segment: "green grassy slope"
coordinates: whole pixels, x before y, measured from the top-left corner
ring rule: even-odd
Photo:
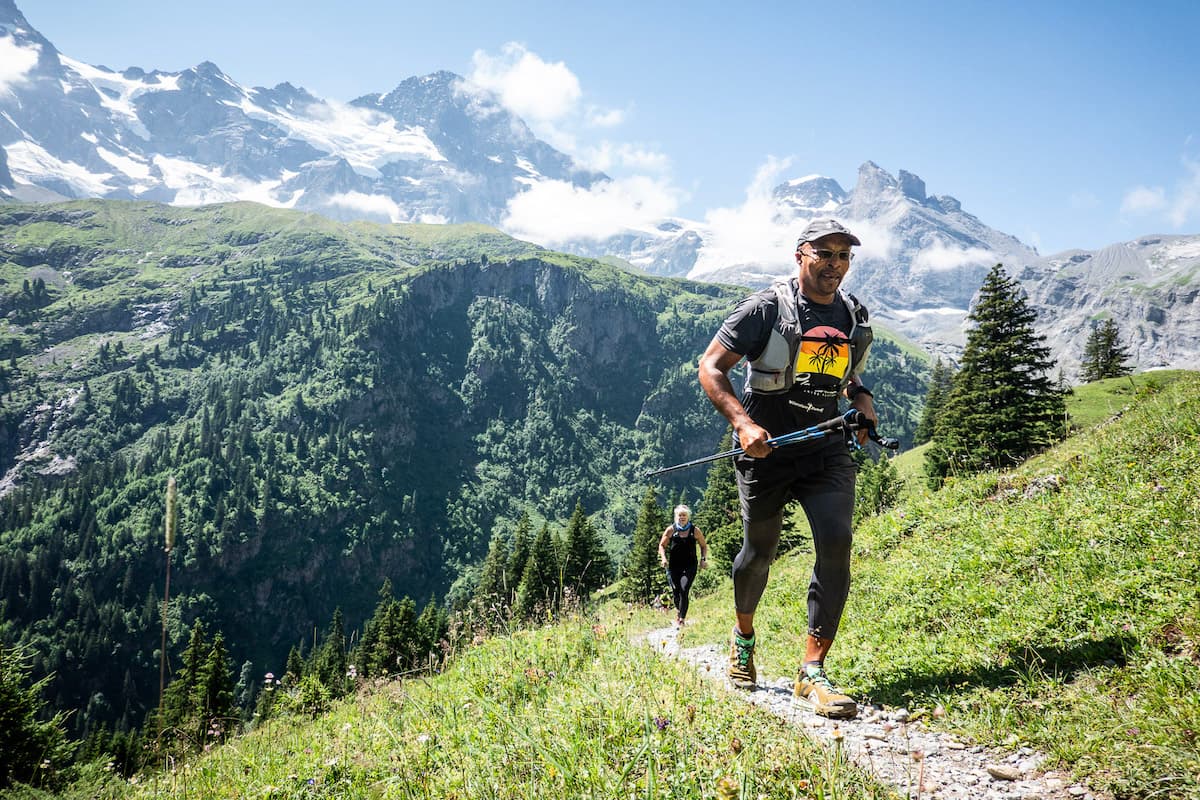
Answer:
[[[448,670],[437,677],[371,686],[319,718],[273,720],[258,730],[169,773],[123,789],[123,796],[153,798],[302,797],[441,798],[704,798],[747,797],[886,798],[888,792],[851,767],[839,753],[829,752],[769,714],[735,701],[685,666],[664,660],[630,638],[650,617],[644,612],[631,619],[598,625],[578,617],[562,624],[493,639],[462,653]]]
[[[1120,797],[1200,797],[1200,381],[1188,372],[1169,384],[1139,379],[1140,388],[1125,398],[1121,418],[1085,431],[1014,471],[954,480],[937,494],[916,487],[899,506],[864,523],[856,534],[851,596],[839,638],[828,663],[833,675],[861,699],[929,711],[941,704],[948,714],[935,723],[971,739],[992,744],[1028,744]],[[760,672],[789,675],[800,659],[811,553],[794,550],[776,564],[757,619]],[[723,639],[732,620],[730,593],[726,587],[692,605],[697,624],[686,633],[696,641]],[[1078,392],[1084,405],[1107,406],[1102,385]]]
[[[1167,386],[1142,385],[1120,418],[1088,431],[1011,472],[955,480],[938,494],[917,490],[891,511],[867,521],[857,533],[852,599],[829,668],[861,700],[908,706],[924,722],[988,745],[1034,747],[1097,787],[1123,798],[1200,797],[1200,560],[1196,522],[1200,517],[1200,375],[1184,374]],[[444,674],[429,679],[378,685],[313,721],[278,721],[152,783],[132,788],[132,795],[207,798],[232,796],[517,797],[735,797],[786,797],[799,786],[811,797],[887,796],[867,779],[755,709],[723,701],[715,689],[676,663],[660,661],[630,636],[666,620],[649,610],[628,614],[616,603],[601,609],[602,625],[580,620],[490,640],[461,654]],[[800,657],[809,554],[796,550],[778,561],[758,616],[760,675],[788,675]],[[728,581],[723,579],[715,592],[695,600],[684,644],[724,641],[731,619]]]

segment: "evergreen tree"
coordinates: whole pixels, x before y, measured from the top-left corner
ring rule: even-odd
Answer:
[[[188,644],[182,656],[183,666],[164,691],[162,729],[169,740],[174,738],[181,732],[193,732],[197,730],[196,724],[201,715],[198,689],[205,664],[210,650],[203,623],[197,622],[192,629]]]
[[[302,645],[294,645],[290,650],[285,666],[285,673],[282,680],[283,684],[289,687],[295,687],[299,682],[305,673],[304,664],[303,649]]]
[[[727,572],[731,570],[733,561],[743,544],[743,528],[735,472],[731,457],[714,461],[708,470],[706,486],[700,503],[693,516],[693,522],[703,532],[709,547],[709,556],[715,567]],[[732,448],[732,429],[728,428],[717,448],[718,453]],[[664,528],[669,519],[659,528]]]
[[[522,580],[532,547],[531,522],[527,512],[523,512],[519,520],[511,542],[505,574],[506,589],[510,607],[515,602],[518,589]]]
[[[248,721],[252,713],[256,688],[256,683],[254,677],[254,666],[252,661],[244,661],[241,668],[238,681],[235,687],[235,700],[244,722]]]
[[[1043,337],[1035,332],[1036,312],[1030,307],[1020,286],[997,263],[985,278],[977,303],[967,319],[974,324],[969,332],[961,365],[934,430],[933,445],[926,455],[926,469],[932,483],[937,484],[952,471],[974,472],[1011,466],[1062,437],[1065,402],[1049,374],[1054,365]]]
[[[529,555],[518,591],[514,609],[517,616],[523,619],[531,619],[538,607],[544,607],[552,613],[557,610],[560,598],[560,575],[558,557],[554,540],[548,524],[544,523],[531,545]]]
[[[1130,374],[1132,370],[1126,363],[1130,356],[1128,350],[1119,342],[1119,330],[1115,321],[1109,318],[1094,325],[1085,345],[1080,375],[1082,381],[1086,383],[1108,378],[1119,377]]]
[[[510,539],[506,531],[500,528],[493,535],[472,598],[474,606],[487,624],[494,622],[511,603],[507,587],[506,574],[509,559]]]
[[[954,374],[953,370],[938,357],[933,366],[921,418],[914,434],[914,444],[919,445],[931,440],[935,431],[937,420],[945,407],[948,396],[952,386]]]
[[[877,459],[872,459],[865,448],[855,453],[855,460],[860,465],[856,486],[853,521],[856,526],[863,518],[879,513],[893,505],[898,498],[902,483],[891,458],[885,453]]]
[[[228,729],[231,722],[236,719],[234,708],[235,691],[228,654],[222,634],[217,632],[199,675],[197,683],[197,702],[200,727],[197,741],[203,742],[210,739],[222,740],[230,733]]]
[[[665,587],[664,574],[659,561],[657,548],[663,531],[668,523],[668,514],[658,505],[656,490],[651,486],[646,489],[624,567],[621,588],[621,597],[627,601],[648,603],[663,592]]]
[[[562,568],[564,585],[573,589],[581,600],[586,600],[593,591],[606,585],[611,577],[612,562],[601,542],[597,531],[584,512],[581,501],[577,500],[576,506],[569,522],[565,536],[565,550]]]
[[[348,690],[347,675],[348,659],[346,649],[346,639],[343,614],[339,605],[335,610],[328,630],[320,647],[315,653],[313,666],[316,677],[329,691],[334,698],[344,696]]]
[[[0,790],[8,788],[16,781],[29,784],[41,784],[42,788],[58,788],[60,781],[61,771],[69,765],[71,746],[67,741],[63,725],[65,716],[62,711],[48,717],[43,712],[42,692],[50,678],[28,684],[29,659],[22,651],[0,645],[0,754]],[[42,765],[49,761],[48,769]]]
[[[409,596],[399,600],[392,600],[381,609],[382,615],[379,620],[377,638],[373,651],[368,657],[370,675],[389,675],[407,671],[411,668],[415,660],[416,644],[416,611],[415,604]]]
[[[416,657],[413,666],[417,668],[440,661],[442,641],[446,635],[448,628],[448,618],[446,612],[431,600],[422,611],[416,622]]]

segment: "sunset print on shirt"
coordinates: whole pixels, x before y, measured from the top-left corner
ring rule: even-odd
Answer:
[[[796,374],[806,373],[828,375],[840,380],[845,376],[850,360],[850,347],[848,338],[845,333],[829,326],[819,326],[804,332],[795,368]]]

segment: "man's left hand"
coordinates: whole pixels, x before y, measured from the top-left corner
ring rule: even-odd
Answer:
[[[873,398],[865,392],[859,392],[851,404],[852,408],[862,413],[869,421],[872,426],[878,426],[878,419],[873,406]],[[860,445],[865,445],[870,437],[867,428],[861,428],[855,432],[857,440]]]

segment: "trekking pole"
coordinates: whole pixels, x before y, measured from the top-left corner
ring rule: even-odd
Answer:
[[[900,446],[898,440],[879,436],[874,427],[861,412],[855,409],[851,409],[843,414],[810,427],[768,439],[765,443],[774,448],[819,439],[840,431],[851,431],[866,428],[871,439],[881,446],[888,449],[896,449]],[[724,458],[744,454],[742,447],[728,450],[683,463],[646,473],[644,477],[649,478],[666,473],[718,460]]]

